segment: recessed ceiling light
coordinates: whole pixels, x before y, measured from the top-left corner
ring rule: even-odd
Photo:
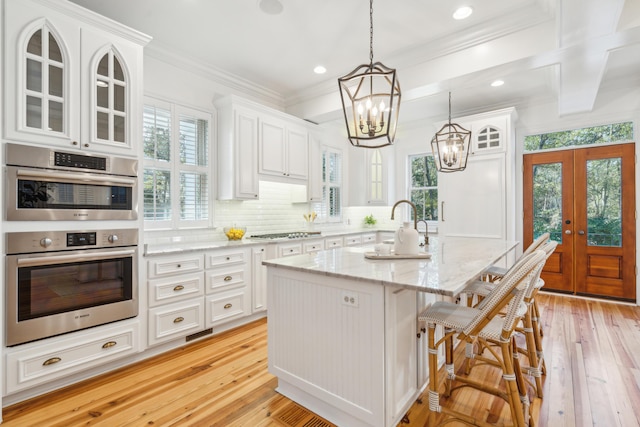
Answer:
[[[453,15],[453,18],[457,20],[461,20],[469,17],[473,12],[473,11],[472,7],[468,6],[462,6],[455,11]]]
[[[326,68],[323,66],[321,65],[319,65],[315,67],[313,71],[317,74],[322,74],[326,73]]]
[[[504,83],[504,81],[502,80],[496,80],[491,83],[492,88],[493,87],[498,87],[503,85]]]
[[[258,5],[261,10],[267,14],[271,15],[275,15],[280,14],[283,10],[283,6],[280,0],[258,0]]]

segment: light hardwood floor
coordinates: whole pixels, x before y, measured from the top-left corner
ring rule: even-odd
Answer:
[[[261,320],[218,336],[207,339],[134,365],[4,409],[4,426],[251,426],[304,426],[323,427],[332,425],[275,392],[276,379],[267,372],[266,321]],[[545,334],[543,341],[548,373],[544,381],[544,399],[534,399],[534,420],[541,426],[640,426],[640,307],[544,293],[538,296]],[[467,405],[477,418],[500,424],[510,423],[508,410],[501,400],[463,390],[442,404],[461,406]],[[408,413],[409,423],[401,426],[424,426],[428,413],[426,396],[423,402],[414,404]],[[462,351],[456,351],[456,357],[463,357]]]

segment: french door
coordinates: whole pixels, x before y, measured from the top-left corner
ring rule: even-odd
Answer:
[[[523,201],[524,215],[523,239],[525,247],[541,234],[548,232],[559,245],[547,262],[542,276],[545,281],[545,289],[584,295],[598,296],[635,301],[636,297],[635,258],[636,237],[635,222],[635,145],[631,143],[529,154],[524,155]]]

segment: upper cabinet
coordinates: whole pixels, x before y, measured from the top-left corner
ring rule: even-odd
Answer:
[[[472,131],[472,146],[466,169],[460,172],[438,174],[439,225],[439,236],[461,236],[494,239],[515,239],[515,212],[516,208],[515,177],[515,121],[517,117],[515,109],[510,108],[457,119],[456,123]]]
[[[259,144],[259,173],[289,180],[291,179],[304,180],[308,178],[309,145],[307,129],[274,117],[264,116],[260,119]]]
[[[218,117],[218,200],[249,200],[259,198],[259,180],[274,181],[304,185],[309,184],[310,166],[310,137],[313,127],[302,120],[268,108],[236,96],[231,95],[215,101]],[[320,176],[320,171],[312,168],[312,174]],[[312,200],[310,192],[307,198]]]
[[[393,147],[384,147],[374,149],[350,148],[349,155],[349,206],[365,206],[390,205],[390,200],[394,197],[390,193],[394,187],[392,174],[390,172],[390,168],[395,157]]]
[[[24,141],[69,148],[76,148],[135,156],[140,132],[143,48],[150,41],[149,37],[86,10],[67,1],[49,0],[5,0],[4,48],[6,69],[5,76],[4,110],[5,120],[4,137],[9,140]]]
[[[259,198],[259,185],[257,173],[258,169],[258,113],[254,110],[241,105],[235,97],[228,97],[216,103],[218,111],[218,200],[253,200]]]

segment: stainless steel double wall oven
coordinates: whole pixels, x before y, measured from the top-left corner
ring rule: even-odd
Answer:
[[[137,160],[112,156],[102,156],[30,146],[6,143],[6,186],[5,209],[6,221],[38,221],[35,228],[41,231],[22,231],[5,233],[6,245],[6,279],[5,283],[6,345],[11,346],[133,317],[138,315],[138,230],[134,222],[138,216],[137,190]],[[58,221],[72,221],[80,225],[70,230],[58,231]],[[89,222],[93,225],[90,230],[83,226]],[[124,228],[131,225],[136,228]]]

